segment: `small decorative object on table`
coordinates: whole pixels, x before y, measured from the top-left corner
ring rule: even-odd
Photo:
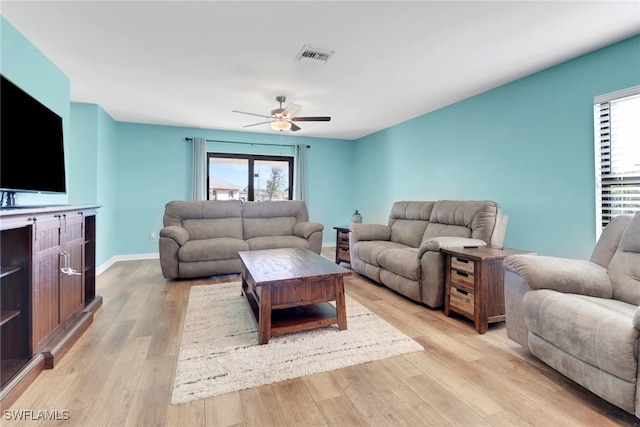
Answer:
[[[362,223],[362,216],[358,211],[357,208],[352,216],[352,223]]]

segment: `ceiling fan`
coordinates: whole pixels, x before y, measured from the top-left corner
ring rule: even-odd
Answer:
[[[267,118],[269,120],[242,126],[245,127],[249,127],[269,123],[272,129],[282,131],[286,130],[297,131],[301,129],[295,122],[312,121],[330,121],[331,117],[326,116],[312,117],[293,117],[301,108],[301,106],[294,104],[290,104],[285,108],[281,108],[286,99],[286,96],[276,96],[276,100],[279,104],[279,108],[272,110],[270,115],[258,114],[234,110],[232,112],[245,114]]]

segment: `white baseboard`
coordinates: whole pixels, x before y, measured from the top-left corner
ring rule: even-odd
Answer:
[[[148,259],[159,259],[159,253],[148,253],[146,254],[140,254],[120,255],[112,257],[104,263],[96,268],[96,276],[101,274],[114,264],[119,261],[141,260]]]

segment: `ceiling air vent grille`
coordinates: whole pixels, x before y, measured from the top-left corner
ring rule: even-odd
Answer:
[[[325,64],[330,57],[334,54],[334,51],[317,47],[313,47],[305,45],[301,50],[295,59],[302,62],[306,62],[318,64]]]

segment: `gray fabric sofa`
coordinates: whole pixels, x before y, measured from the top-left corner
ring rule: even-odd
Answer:
[[[507,335],[551,367],[612,404],[640,418],[639,362],[640,308],[640,212],[634,216],[617,216],[607,225],[595,246],[589,261],[554,257],[529,255],[514,255],[505,259],[505,302]]]
[[[164,277],[168,279],[181,278],[193,278],[241,272],[242,264],[237,252],[242,251],[296,247],[309,249],[319,254],[322,244],[323,224],[308,221],[308,211],[304,201],[241,202],[236,200],[227,201],[172,201],[166,204],[163,219],[164,228],[160,232],[159,249],[161,269]]]
[[[439,201],[397,201],[392,206],[387,225],[377,224],[351,224],[350,229],[350,249],[351,267],[357,272],[410,298],[433,308],[438,308],[444,304],[444,259],[439,249],[446,247],[469,245],[485,245],[502,246],[507,224],[507,218],[496,203],[491,201],[463,201],[441,200]]]

